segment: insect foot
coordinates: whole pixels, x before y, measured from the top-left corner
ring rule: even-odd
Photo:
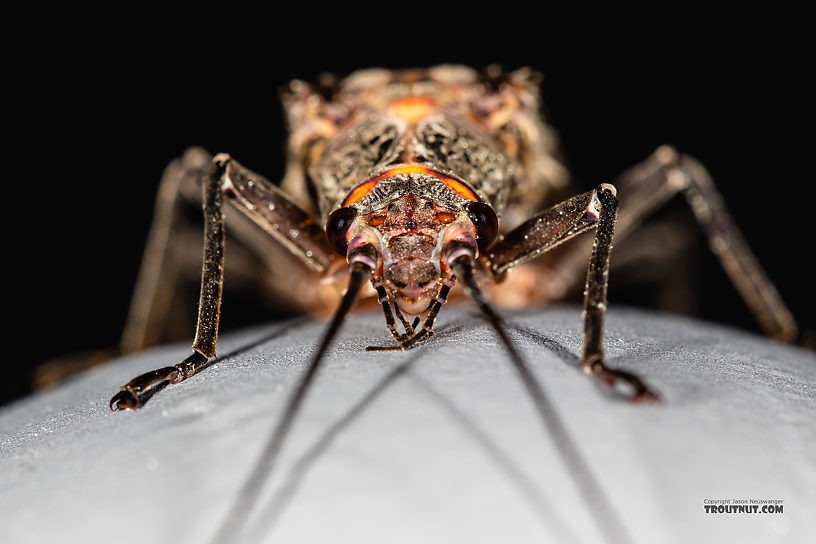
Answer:
[[[612,369],[605,365],[602,359],[599,357],[589,360],[583,364],[584,371],[588,374],[596,376],[602,383],[610,387],[614,387],[620,380],[632,387],[632,391],[627,400],[634,403],[652,404],[661,402],[660,396],[649,388],[638,376],[629,372],[622,370]]]
[[[140,406],[137,396],[130,391],[126,390],[123,390],[113,396],[110,402],[110,408],[112,411],[127,410],[134,410],[139,408]]]
[[[210,358],[200,353],[194,351],[191,355],[175,366],[170,366],[148,372],[135,378],[122,387],[120,392],[113,396],[110,402],[111,411],[126,410],[135,410],[142,407],[157,391],[170,384],[176,384],[192,376],[206,365]]]

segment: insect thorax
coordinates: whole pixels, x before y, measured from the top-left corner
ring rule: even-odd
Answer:
[[[554,157],[555,139],[550,129],[540,121],[537,75],[526,69],[504,74],[490,69],[484,74],[459,66],[440,66],[428,69],[393,71],[376,69],[357,72],[338,82],[328,76],[321,87],[294,81],[284,96],[291,132],[290,157],[284,188],[304,206],[318,212],[324,220],[360,185],[396,165],[407,164],[424,165],[448,177],[464,181],[482,201],[492,206],[498,215],[522,201],[529,206],[537,205],[551,188],[564,185],[567,174]]]

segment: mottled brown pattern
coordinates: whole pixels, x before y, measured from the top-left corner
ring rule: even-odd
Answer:
[[[538,75],[527,68],[507,73],[491,68],[484,74],[463,66],[444,65],[423,69],[390,71],[379,69],[362,70],[342,79],[320,87],[299,81],[293,82],[283,97],[291,133],[289,144],[290,159],[283,187],[303,209],[318,212],[324,220],[352,188],[371,176],[379,168],[400,162],[426,162],[466,181],[501,215],[508,205],[512,223],[537,211],[553,188],[564,187],[569,176],[558,160],[557,138],[541,118]],[[414,123],[388,112],[388,106],[396,100],[412,96],[430,97],[436,105],[431,115]]]

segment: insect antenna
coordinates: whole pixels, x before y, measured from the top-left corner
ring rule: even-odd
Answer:
[[[234,543],[257,501],[265,482],[270,478],[276,460],[293,421],[309,387],[319,369],[325,354],[358,296],[362,287],[369,278],[377,260],[376,253],[372,246],[366,245],[353,251],[349,256],[350,279],[347,290],[308,368],[288,402],[284,411],[266,445],[223,522],[211,542],[215,544]]]
[[[449,245],[449,264],[457,276],[463,283],[465,292],[478,306],[486,320],[489,322],[509,353],[511,359],[535,405],[536,409],[546,428],[552,436],[556,448],[567,467],[585,503],[594,515],[591,516],[600,532],[611,542],[622,543],[631,542],[631,538],[608,498],[562,423],[557,413],[515,346],[507,335],[503,320],[494,310],[480,289],[474,277],[474,253],[466,244],[452,241]]]

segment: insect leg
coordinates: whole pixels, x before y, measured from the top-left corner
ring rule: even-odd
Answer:
[[[623,173],[615,182],[620,189],[623,203],[616,226],[616,236],[619,241],[625,238],[647,217],[679,192],[683,194],[705,234],[709,245],[759,324],[768,336],[785,341],[794,341],[797,336],[797,324],[772,283],[754,256],[725,206],[722,198],[705,168],[695,159],[678,153],[670,146],[662,146],[644,162]],[[566,252],[552,270],[565,287],[583,265],[583,252],[577,247]]]
[[[775,288],[754,256],[724,205],[722,198],[705,168],[697,160],[685,155],[669,155],[671,150],[667,148],[668,182],[682,192],[706,235],[709,245],[763,330],[771,337],[786,341],[795,341],[798,331],[797,324]]]
[[[183,186],[196,184],[195,179],[202,176],[211,158],[202,148],[189,148],[181,158],[172,161],[163,172],[156,200],[154,218],[128,314],[120,345],[122,353],[135,351],[158,343],[168,314],[175,281],[175,272],[171,252],[174,236],[178,228]]]
[[[213,159],[204,181],[203,191],[205,223],[204,258],[198,318],[192,354],[179,364],[158,369],[139,376],[130,381],[110,400],[111,410],[138,408],[143,404],[139,397],[161,382],[177,383],[193,375],[215,355],[223,280],[224,242],[223,194],[221,188],[221,179],[226,169],[226,160],[222,155]]]
[[[597,376],[605,383],[612,385],[619,379],[631,385],[634,391],[630,398],[634,401],[655,401],[658,397],[635,375],[625,371],[610,368],[604,363],[603,340],[604,321],[606,312],[609,265],[613,234],[618,210],[618,204],[614,187],[605,183],[597,191],[597,197],[601,205],[599,221],[597,228],[584,291],[584,347],[582,359],[582,366],[586,372]]]
[[[311,214],[304,211],[292,202],[283,192],[262,176],[251,171],[224,154],[227,160],[224,176],[223,192],[242,213],[295,256],[306,266],[315,273],[321,273],[337,258],[329,246],[324,229]]]
[[[657,398],[638,377],[628,372],[609,368],[604,362],[602,345],[611,244],[618,210],[618,203],[614,186],[602,183],[597,189],[569,199],[545,211],[522,224],[491,248],[487,256],[492,272],[498,276],[513,267],[532,259],[591,228],[597,228],[585,284],[584,317],[584,351],[581,363],[585,371],[598,377],[604,383],[612,385],[621,379],[633,388],[632,401],[656,400]]]
[[[323,273],[333,258],[323,230],[311,216],[293,204],[284,194],[265,179],[245,168],[224,153],[214,157],[203,181],[203,206],[205,218],[204,262],[202,270],[198,320],[192,354],[181,363],[144,374],[133,379],[111,400],[111,409],[134,409],[140,407],[146,399],[139,398],[161,382],[177,383],[195,374],[215,355],[223,286],[225,233],[223,201],[224,194],[246,216],[268,233],[291,254],[295,256],[315,274]]]
[[[294,204],[291,197],[263,178],[230,161],[229,168],[238,185],[248,196],[230,200],[235,209],[225,208],[225,222],[229,238],[230,256],[225,262],[226,290],[243,291],[260,302],[271,301],[278,308],[292,313],[324,311],[338,303],[341,279],[324,270],[329,259],[324,251],[326,244],[322,230],[313,224],[301,229],[301,223],[310,223],[309,215]],[[190,333],[176,323],[189,312],[181,285],[200,281],[201,261],[200,240],[202,227],[191,220],[189,211],[202,208],[202,182],[213,157],[201,148],[189,148],[182,157],[171,162],[164,172],[156,201],[154,218],[122,339],[121,351],[127,353],[168,340],[184,339]]]

